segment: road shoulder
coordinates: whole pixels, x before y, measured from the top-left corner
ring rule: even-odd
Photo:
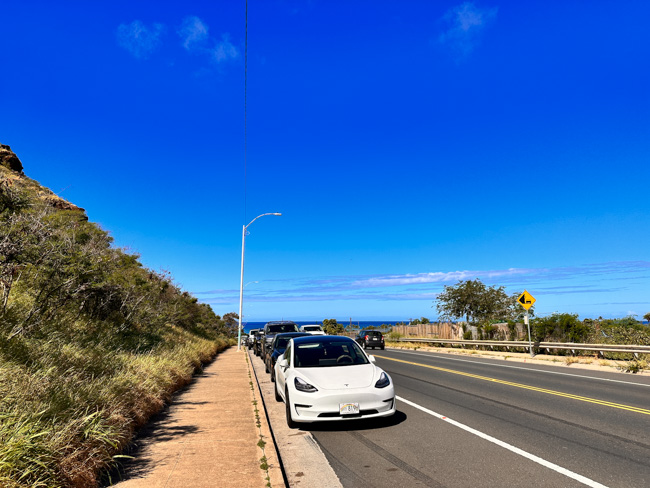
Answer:
[[[342,486],[335,472],[315,439],[308,430],[300,429],[289,429],[286,423],[284,403],[275,401],[274,391],[275,383],[271,383],[269,374],[265,373],[265,368],[261,359],[252,354],[249,354],[263,397],[270,424],[282,462],[287,481],[290,487],[302,486],[312,488],[338,488]]]

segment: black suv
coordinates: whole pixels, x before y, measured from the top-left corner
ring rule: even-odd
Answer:
[[[299,332],[297,333],[282,333],[276,334],[265,359],[265,372],[270,373],[271,377],[271,382],[275,382],[275,373],[274,368],[277,361],[278,357],[284,354],[290,339],[297,337],[310,336],[310,333]]]
[[[300,332],[299,327],[297,324],[291,321],[272,321],[265,323],[264,332],[260,357],[266,362],[266,355],[272,351],[272,343],[275,335],[279,333]]]
[[[355,338],[356,342],[365,349],[378,347],[383,350],[385,347],[383,334],[379,331],[375,330],[368,330],[366,329],[359,332]]]

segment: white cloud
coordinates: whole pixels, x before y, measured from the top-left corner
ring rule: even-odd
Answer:
[[[177,34],[181,37],[184,48],[189,51],[202,47],[209,38],[208,27],[199,17],[193,16],[188,16],[183,21],[181,25],[177,30]]]
[[[450,47],[456,56],[460,59],[464,58],[470,54],[478,44],[481,35],[486,26],[493,22],[497,16],[498,8],[479,8],[472,2],[465,2],[448,10],[442,19],[448,28],[439,35],[439,42]]]
[[[478,277],[491,278],[527,274],[530,270],[511,268],[506,270],[490,271],[469,271],[437,272],[425,273],[376,277],[356,281],[351,285],[361,287],[400,286],[406,285],[417,284],[436,283],[474,279]]]
[[[228,34],[222,34],[222,40],[216,44],[212,51],[213,57],[217,63],[231,59],[234,59],[238,57],[239,53],[236,47],[230,42]]]
[[[137,19],[129,24],[120,24],[117,29],[117,40],[118,44],[129,52],[135,57],[139,59],[145,59],[158,47],[165,30],[165,26],[159,23],[155,23],[150,26],[147,26]]]
[[[179,36],[185,49],[189,52],[206,56],[213,62],[217,64],[230,60],[235,59],[239,56],[239,50],[231,43],[229,35],[225,33],[221,35],[221,40],[216,40],[209,35],[209,27],[203,20],[195,16],[189,16],[184,19],[181,25],[176,31]]]
[[[484,270],[463,270],[444,272],[427,272],[412,274],[332,276],[301,278],[272,279],[264,281],[264,288],[248,292],[246,298],[247,302],[265,302],[269,303],[288,302],[382,301],[418,301],[434,300],[444,285],[467,280],[480,279],[488,285],[505,285],[509,291],[520,291],[533,285],[533,293],[537,298],[544,297],[579,296],[583,297],[604,296],[636,289],[639,285],[629,286],[629,280],[642,280],[645,284],[650,277],[650,261],[628,261],[620,262],[596,263],[570,267],[544,268],[515,268]],[[239,296],[239,288],[193,292],[196,295],[203,295],[202,301],[217,304],[236,304]],[[597,311],[606,305],[626,305],[620,310],[628,310],[628,315],[636,314],[629,308],[647,305],[647,301],[609,302],[601,299],[589,298]],[[624,279],[620,286],[613,287],[611,281]],[[629,297],[637,300],[637,294]]]

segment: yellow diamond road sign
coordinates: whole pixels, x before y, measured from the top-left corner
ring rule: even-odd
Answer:
[[[526,310],[529,310],[531,306],[535,303],[536,299],[526,291],[525,291],[519,296],[518,301]]]

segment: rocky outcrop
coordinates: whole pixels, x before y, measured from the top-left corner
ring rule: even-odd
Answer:
[[[17,172],[23,174],[23,166],[21,162],[14,152],[11,150],[10,146],[6,145],[0,144],[0,165]]]
[[[84,209],[75,205],[60,197],[53,192],[36,181],[29,178],[23,173],[23,166],[20,160],[8,145],[0,144],[0,191],[6,193],[7,189],[15,188],[16,190],[25,192],[48,206],[61,210],[65,210],[78,211],[82,213],[81,219],[88,220],[87,216]]]

